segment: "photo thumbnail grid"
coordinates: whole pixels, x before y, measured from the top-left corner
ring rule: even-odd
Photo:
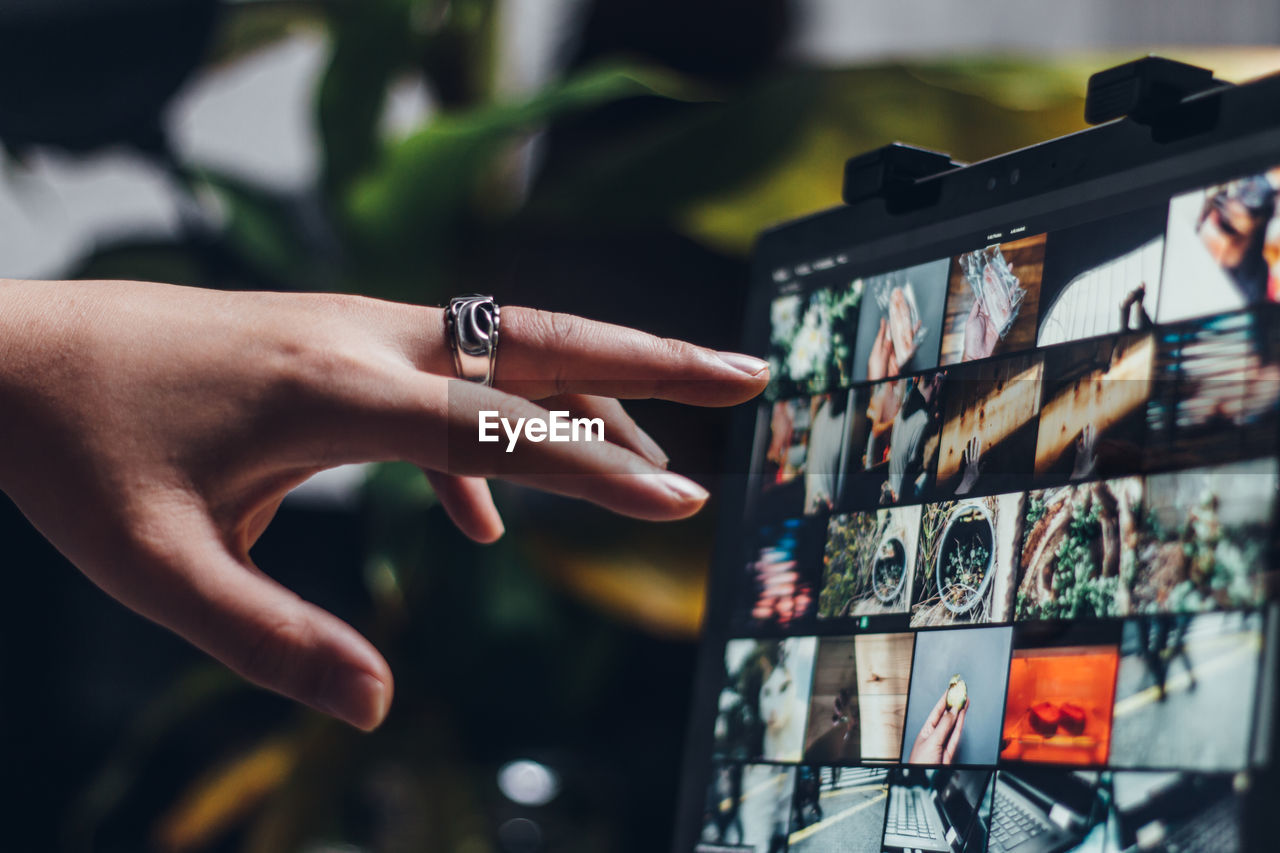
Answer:
[[[732,578],[734,601],[714,729],[713,774],[699,851],[994,850],[1143,849],[1198,849],[1190,839],[1213,837],[1213,849],[1239,850],[1242,808],[1273,714],[1265,669],[1276,664],[1275,547],[1280,404],[1280,269],[1279,167],[1174,197],[1169,204],[997,243],[891,272],[856,278],[829,274],[815,287],[780,294],[771,305],[771,383],[758,415],[745,520],[749,532],[743,571]]]
[[[1195,831],[1226,814],[1237,817],[1267,710],[1258,699],[1263,670],[1277,659],[1263,626],[1279,616],[1273,607],[1268,617],[1256,611],[1148,615],[1094,623],[1037,622],[1028,624],[727,642],[704,832],[697,850],[919,850],[948,837],[961,843],[936,850],[1015,850],[1025,836],[1045,834],[1054,843],[1081,842],[1094,831],[1138,832],[1144,825]],[[1169,792],[1140,809],[1131,785]],[[1224,829],[1238,844],[1238,826]]]

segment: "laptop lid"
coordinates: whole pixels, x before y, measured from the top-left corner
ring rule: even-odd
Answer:
[[[731,435],[674,847],[687,852],[710,833],[703,808],[710,771],[716,761],[790,766],[838,727],[842,765],[1031,769],[1058,803],[1085,799],[1077,773],[1166,768],[1192,773],[1250,772],[1255,792],[1271,782],[1269,679],[1262,638],[1271,628],[1280,379],[1280,76],[1234,87],[1203,81],[1203,91],[1135,102],[1139,120],[1128,118],[967,167],[893,154],[856,162],[845,188],[851,203],[763,233],[755,251],[744,346],[771,361],[774,376],[766,396],[741,410]],[[817,845],[822,831],[809,827],[795,849]],[[792,686],[784,699],[763,685],[770,678]],[[1082,832],[1106,817],[1085,809]]]

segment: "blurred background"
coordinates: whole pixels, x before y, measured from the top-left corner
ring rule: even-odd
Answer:
[[[0,0],[0,276],[141,278],[225,289],[337,290],[436,305],[459,291],[493,292],[499,301],[566,310],[728,349],[737,345],[752,237],[763,227],[838,203],[844,158],[897,139],[976,159],[1079,129],[1088,73],[1153,49],[1242,80],[1279,68],[1280,5],[1267,2],[987,0],[962,4],[842,0]],[[343,468],[314,479],[292,495],[254,553],[264,570],[361,629],[385,652],[397,677],[396,703],[384,727],[364,736],[245,684],[104,596],[52,551],[7,502],[1,503],[0,750],[6,783],[3,851],[300,851],[304,853],[664,851],[669,842],[715,506],[692,521],[662,526],[619,520],[579,503],[500,487],[509,534],[496,546],[477,548],[455,533],[416,470],[384,466]],[[673,466],[714,486],[727,414],[638,402],[629,409],[670,453]]]

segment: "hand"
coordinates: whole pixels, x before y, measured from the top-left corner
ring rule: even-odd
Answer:
[[[906,763],[915,764],[946,765],[953,763],[960,740],[969,703],[967,696],[964,705],[957,713],[945,708],[946,690],[931,711],[916,737]]]
[[[896,363],[893,353],[893,345],[888,334],[888,325],[885,318],[881,318],[878,331],[870,351],[868,359],[867,377],[868,381],[878,381],[897,374]]]
[[[869,418],[872,435],[879,436],[891,429],[900,410],[902,401],[898,382],[885,382],[872,388],[872,395],[867,413]]]
[[[786,464],[791,445],[794,428],[794,416],[791,406],[784,401],[773,404],[771,416],[771,438],[766,454],[766,459],[780,468]]]
[[[1011,319],[1014,307],[1011,301],[1008,286],[993,263],[989,263],[984,267],[983,278],[984,285],[981,300],[984,304],[983,311],[996,331],[1006,328]],[[1016,286],[1016,278],[1013,285]]]
[[[677,519],[696,513],[708,496],[698,485],[664,469],[665,457],[612,397],[657,397],[695,405],[726,406],[761,392],[769,377],[764,363],[577,317],[503,307],[495,389],[454,380],[441,310],[342,295],[229,293],[133,282],[0,283],[0,486],[44,535],[89,578],[124,605],[171,629],[252,681],[366,729],[380,724],[392,699],[392,674],[382,656],[350,626],[272,581],[254,566],[249,553],[288,491],[320,470],[350,462],[408,460],[425,469],[451,519],[474,540],[492,541],[504,531],[484,479],[493,476],[587,500],[628,515],[649,519]],[[521,443],[509,454],[505,443],[478,443],[478,410],[495,410],[507,418],[546,417],[547,407],[604,419],[606,443]]]
[[[1079,479],[1089,477],[1095,473],[1097,466],[1097,431],[1093,424],[1086,424],[1076,442],[1076,454],[1070,479]]]
[[[889,315],[889,333],[893,343],[894,355],[899,365],[906,365],[912,357],[919,343],[915,338],[921,327],[921,322],[913,322],[911,308],[902,288],[895,287],[890,294]]]
[[[999,341],[999,336],[997,328],[982,308],[982,301],[976,298],[966,321],[962,357],[963,362],[987,357],[991,355]]]
[[[962,453],[962,462],[964,469],[962,479],[955,492],[958,495],[966,495],[974,488],[981,473],[981,464],[980,459],[982,447],[980,436],[972,436]]]

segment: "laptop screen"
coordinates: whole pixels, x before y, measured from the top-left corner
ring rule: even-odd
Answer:
[[[772,363],[772,384],[737,426],[712,580],[676,840],[678,850],[881,850],[887,840],[895,768],[995,771],[994,798],[979,833],[992,850],[1153,849],[1215,826],[1220,844],[1246,849],[1249,798],[1270,789],[1276,618],[1273,611],[1280,357],[1280,78],[1216,94],[1213,126],[1169,140],[1127,120],[943,176],[936,203],[893,214],[880,198],[779,227],[761,238],[756,254],[746,345]],[[1224,793],[1211,799],[1177,795],[1201,789]]]

